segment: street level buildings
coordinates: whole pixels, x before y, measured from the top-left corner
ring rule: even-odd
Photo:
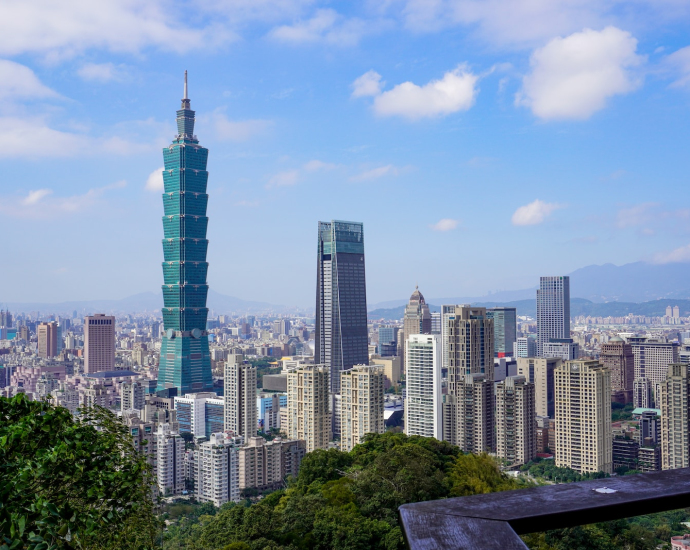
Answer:
[[[177,134],[171,145],[163,149],[164,163],[163,225],[164,229],[163,249],[164,255],[163,269],[164,283],[162,287],[164,303],[162,311],[165,332],[162,338],[158,379],[158,390],[174,387],[178,388],[178,394],[211,391],[213,386],[208,338],[206,330],[208,311],[206,304],[208,290],[207,277],[208,265],[206,258],[208,243],[207,237],[207,169],[208,149],[201,147],[194,133],[195,113],[191,108],[187,92],[187,78],[185,73],[184,99],[177,113]]]
[[[330,368],[330,392],[339,393],[340,375],[341,371],[350,369],[354,364],[368,364],[368,340],[363,223],[334,220],[330,222],[319,222],[318,227],[317,256],[317,277],[315,343],[315,362]]]
[[[610,371],[598,361],[587,360],[565,361],[555,369],[554,374],[556,402],[555,419],[556,441],[556,466],[571,468],[581,473],[600,472],[612,473],[612,437],[611,424]]]

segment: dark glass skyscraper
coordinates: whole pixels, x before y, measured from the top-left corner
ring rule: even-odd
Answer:
[[[495,307],[497,308],[487,309],[487,317],[494,319],[494,347],[496,357],[500,357],[513,356],[515,343],[517,338],[517,313],[516,308],[504,307]]]
[[[363,227],[363,223],[340,221],[319,222],[318,229],[316,316],[315,361],[331,367],[331,393],[340,392],[340,372],[358,364],[368,364],[368,339]]]
[[[191,110],[187,92],[187,75],[185,71],[184,96],[181,107],[177,112],[177,135],[171,145],[163,150],[165,169],[163,173],[164,185],[163,249],[164,253],[163,271],[164,279],[163,291],[164,305],[162,310],[165,332],[162,340],[157,390],[178,387],[178,396],[190,392],[211,391],[213,385],[206,325],[208,312],[206,304],[208,290],[206,257],[208,242],[206,237],[208,220],[206,214],[208,197],[206,193],[208,174],[206,170],[208,150],[200,146],[194,132],[195,112]]]

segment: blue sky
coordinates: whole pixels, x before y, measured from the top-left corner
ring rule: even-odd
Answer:
[[[369,303],[407,297],[417,282],[428,297],[463,296],[535,286],[539,275],[566,273],[591,263],[690,262],[690,229],[688,129],[690,125],[690,3],[686,0],[482,0],[394,0],[373,2],[323,2],[304,0],[80,1],[7,0],[0,7],[0,228],[3,236],[0,276],[0,302],[117,298],[161,288],[161,211],[158,170],[163,166],[161,148],[172,140],[184,69],[189,70],[190,92],[200,142],[209,148],[209,284],[220,293],[273,303],[307,305],[313,303],[317,220],[344,219],[364,222]]]

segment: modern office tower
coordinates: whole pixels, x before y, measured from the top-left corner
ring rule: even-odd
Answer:
[[[462,375],[455,383],[454,394],[445,395],[443,402],[443,439],[460,447],[463,451],[477,454],[494,451],[494,383],[485,373],[475,373]]]
[[[468,452],[482,452],[493,447],[493,393],[494,371],[494,320],[487,317],[485,308],[462,305],[456,307],[454,316],[449,321],[449,341],[448,394],[444,396],[443,407],[443,438]]]
[[[440,337],[436,335],[420,335],[409,335],[406,349],[407,359],[405,414],[405,420],[404,431],[406,435],[417,435],[442,440],[442,414]]]
[[[287,433],[289,439],[302,440],[306,442],[307,452],[328,447],[331,437],[331,418],[329,410],[329,386],[331,379],[329,367],[324,365],[306,365],[287,373],[288,383],[288,420]]]
[[[180,432],[185,433],[190,433],[197,437],[207,436],[207,402],[214,406],[210,410],[213,416],[209,420],[216,424],[221,423],[216,427],[222,429],[223,423],[222,409],[224,402],[213,392],[199,392],[201,393],[186,394],[182,397],[174,397],[175,408],[180,428]],[[220,407],[220,417],[218,413]]]
[[[268,441],[260,437],[252,437],[245,446],[240,447],[238,451],[239,457],[239,489],[256,488],[260,490],[274,489],[283,486],[285,478],[289,475],[296,476],[298,472],[301,461],[306,453],[304,441],[291,441],[278,438]]]
[[[558,358],[564,361],[579,359],[579,344],[569,338],[561,339],[552,339],[542,345],[542,357],[554,358]]]
[[[165,333],[162,338],[158,378],[158,390],[176,386],[179,393],[211,391],[213,386],[208,339],[206,328],[208,313],[206,302],[208,290],[207,279],[208,264],[206,260],[208,241],[206,237],[208,220],[206,213],[208,198],[206,191],[208,178],[207,165],[208,149],[201,147],[194,133],[195,113],[191,108],[187,93],[186,71],[185,85],[181,108],[177,113],[177,135],[170,146],[163,150],[165,168],[163,173],[164,185],[163,249],[164,255],[163,269],[164,279],[163,289],[164,305],[162,310]]]
[[[64,320],[59,320],[61,321],[57,324],[57,328],[56,347],[57,355],[60,355],[64,349],[63,331],[64,327]]]
[[[315,362],[330,367],[330,392],[339,393],[340,371],[350,369],[354,364],[368,364],[368,339],[365,270],[363,234],[363,223],[335,221],[318,223],[316,315],[315,332]]]
[[[145,389],[141,382],[132,380],[132,381],[123,383],[120,388],[121,404],[121,411],[135,410],[140,411],[144,409],[145,403]]]
[[[38,353],[39,357],[48,358],[57,356],[57,323],[53,322],[49,322],[47,323],[41,323],[37,326],[38,348]]]
[[[675,342],[668,342],[664,339],[640,337],[633,337],[626,339],[631,346],[634,359],[634,378],[647,378],[653,390],[657,384],[663,383],[666,379],[666,373],[669,365],[679,363],[679,344]],[[658,400],[659,396],[654,394],[654,399]]]
[[[570,339],[570,289],[568,276],[555,276],[553,277],[540,277],[540,287],[537,292],[537,355],[542,356],[543,345],[553,338],[558,339]]]
[[[93,316],[86,316],[84,319],[84,369],[85,373],[89,373],[106,372],[115,370],[115,317],[102,314],[97,314]]]
[[[158,430],[155,435],[157,444],[156,454],[157,458],[156,463],[156,475],[158,488],[162,496],[167,496],[181,494],[185,488],[184,463],[184,456],[185,444],[184,440],[178,433],[173,430],[169,424],[163,423],[158,426]]]
[[[398,342],[397,337],[399,329],[397,327],[385,326],[380,326],[378,329],[378,339],[379,355],[383,357],[392,356],[396,356],[397,352]]]
[[[225,430],[229,430],[238,435],[244,436],[245,442],[250,437],[256,436],[258,427],[258,412],[256,404],[257,394],[257,368],[250,363],[244,363],[242,355],[234,355],[232,359],[227,361],[225,365],[224,388],[225,416]]]
[[[494,352],[496,357],[514,356],[514,346],[517,339],[517,312],[516,308],[504,307],[497,307],[495,308],[487,309],[487,317],[494,319]]]
[[[652,385],[647,378],[635,378],[633,382],[633,403],[636,408],[651,408],[654,404]]]
[[[516,339],[515,348],[515,356],[524,358],[537,356],[537,343],[534,338],[526,337],[520,337]]]
[[[364,435],[371,433],[385,433],[384,416],[384,377],[383,368],[378,366],[356,365],[351,370],[341,372],[341,401],[340,405],[341,423],[341,435],[340,448],[347,453],[360,443]]]
[[[442,368],[447,370],[449,365],[449,340],[450,328],[449,321],[454,319],[456,305],[441,305],[441,340]]]
[[[633,401],[634,359],[631,345],[625,342],[622,338],[615,336],[601,346],[600,361],[610,370],[611,376],[611,382],[612,398],[620,402],[629,403]]]
[[[496,455],[511,464],[524,464],[535,458],[537,450],[536,437],[535,390],[534,385],[526,381],[525,376],[511,376],[496,385]]]
[[[661,415],[661,448],[662,466],[664,470],[690,467],[690,410],[689,406],[690,382],[690,377],[688,373],[688,365],[682,364],[672,364],[668,366],[666,378],[661,387],[660,403]]]
[[[431,334],[441,334],[441,312],[431,312]]]
[[[556,441],[556,465],[571,468],[581,473],[600,472],[612,473],[612,441],[611,418],[611,383],[609,370],[598,361],[588,360],[565,361],[554,370],[556,401],[555,419]]]
[[[517,375],[525,377],[526,381],[534,385],[535,395],[535,407],[536,415],[540,417],[548,417],[552,419],[555,417],[555,401],[554,378],[554,371],[563,362],[557,358],[532,358],[517,358]]]
[[[421,292],[416,287],[410,298],[408,305],[405,308],[403,323],[403,345],[407,346],[410,335],[423,334],[431,334],[431,316],[429,308]],[[403,355],[403,372],[406,372],[406,352]]]
[[[12,328],[13,318],[11,312],[4,310],[0,310],[0,327]]]
[[[228,502],[240,502],[239,475],[239,448],[242,443],[242,437],[235,437],[225,433],[215,433],[210,435],[209,440],[200,444],[194,452],[194,469],[195,493],[196,499],[202,502],[212,502],[217,508]]]
[[[279,393],[272,393],[270,394],[262,394],[257,398],[258,420],[258,424],[261,431],[268,432],[272,429],[281,429],[280,418],[280,409],[287,406],[287,395]]]

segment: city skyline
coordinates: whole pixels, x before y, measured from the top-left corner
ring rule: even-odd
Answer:
[[[158,273],[150,258],[163,258],[159,247],[140,238],[156,231],[160,160],[156,152],[174,131],[164,107],[178,99],[179,74],[189,68],[206,143],[214,152],[213,167],[209,261],[216,267],[208,282],[221,293],[281,304],[288,288],[294,304],[309,304],[313,279],[309,251],[294,242],[308,242],[317,219],[356,219],[368,225],[371,303],[407,296],[413,283],[422,282],[427,296],[482,295],[491,290],[527,288],[542,273],[568,273],[587,264],[688,261],[690,240],[687,210],[687,161],[676,150],[688,124],[688,7],[669,0],[658,10],[648,1],[629,9],[593,0],[552,11],[546,4],[496,3],[471,17],[446,1],[423,9],[413,2],[332,6],[319,2],[263,2],[253,8],[234,5],[212,13],[204,6],[193,24],[169,11],[140,12],[128,5],[117,5],[112,19],[96,13],[90,29],[66,28],[58,16],[46,31],[29,12],[22,15],[27,27],[21,38],[10,32],[0,38],[2,118],[6,131],[0,161],[5,177],[0,185],[0,230],[7,234],[6,254],[19,259],[0,274],[4,302],[120,298],[157,288]],[[275,286],[270,270],[260,268],[256,250],[271,248],[271,260],[284,267],[283,284]],[[552,70],[575,45],[582,48],[581,72],[563,64],[564,75]],[[565,74],[579,81],[593,74],[597,85],[558,94]],[[405,274],[388,268],[411,249],[420,250]],[[490,269],[500,244],[509,239],[521,245],[501,247],[500,257],[512,270]],[[460,269],[469,255],[478,260],[476,270]],[[436,94],[444,82],[454,91],[449,97]],[[327,194],[337,198],[325,206],[314,201]],[[128,269],[119,265],[121,251],[127,252]],[[74,16],[76,6],[68,2],[61,10]],[[235,257],[252,258],[237,270]],[[544,254],[566,247],[569,254]]]

